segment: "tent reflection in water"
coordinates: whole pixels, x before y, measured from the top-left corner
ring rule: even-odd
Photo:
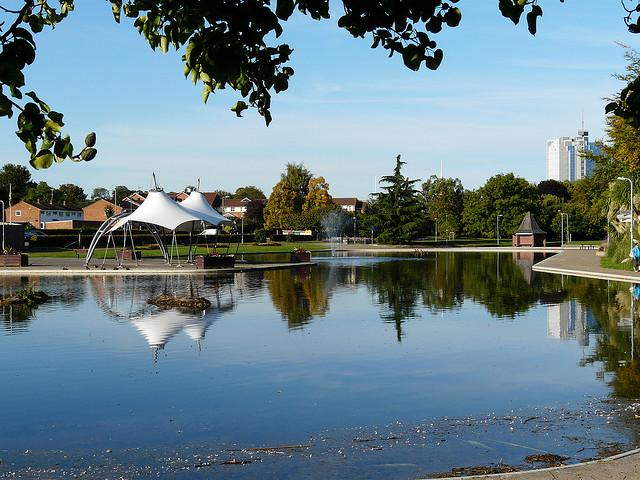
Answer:
[[[85,261],[85,266],[89,263],[101,238],[107,235],[107,248],[103,262],[104,266],[108,249],[111,243],[117,250],[113,236],[114,231],[122,228],[124,233],[122,249],[123,253],[126,248],[128,236],[131,243],[131,248],[134,248],[132,227],[137,226],[148,230],[158,245],[166,262],[171,263],[173,259],[173,250],[177,251],[177,244],[176,231],[192,232],[198,229],[203,230],[208,226],[217,226],[228,220],[211,207],[202,193],[196,190],[192,191],[187,199],[180,203],[175,202],[160,187],[149,191],[147,196],[143,203],[133,212],[125,212],[109,218],[103,223],[94,236],[88,249]],[[172,242],[170,252],[163,239],[162,233],[167,231],[172,232]],[[139,259],[134,255],[137,265]]]

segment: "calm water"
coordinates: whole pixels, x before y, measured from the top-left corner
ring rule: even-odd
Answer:
[[[577,461],[639,444],[633,419],[640,394],[640,375],[629,316],[633,296],[628,285],[532,273],[533,256],[440,254],[421,258],[350,257],[321,259],[317,267],[216,276],[49,278],[0,279],[4,293],[31,284],[55,297],[33,311],[4,308],[0,324],[0,476],[16,472],[26,477],[45,478],[98,471],[101,477],[189,476],[255,478],[310,477],[409,478],[471,464],[507,463],[524,466],[523,457],[538,450],[559,453]],[[206,312],[163,311],[145,302],[164,291],[187,293],[191,290],[213,302]],[[305,447],[276,452],[250,449],[284,445]],[[247,464],[221,465],[226,461],[240,459]]]

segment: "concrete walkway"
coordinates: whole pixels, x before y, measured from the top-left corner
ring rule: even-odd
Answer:
[[[601,460],[567,466],[522,472],[517,472],[505,474],[468,476],[456,478],[475,479],[508,480],[636,480],[640,479],[640,450],[634,450],[620,455]]]
[[[595,250],[585,250],[567,249],[558,254],[548,258],[532,266],[534,271],[601,279],[635,283],[640,282],[640,274],[632,271],[612,269],[604,268],[600,266],[600,259]]]
[[[196,269],[194,265],[188,264],[183,260],[181,264],[167,265],[162,258],[143,258],[137,266],[134,261],[126,261],[119,267],[115,260],[110,260],[102,266],[100,261],[94,261],[89,267],[85,266],[84,259],[43,257],[31,257],[29,261],[29,267],[6,267],[0,268],[0,276],[15,276],[36,275],[41,276],[118,275],[195,275],[225,273],[233,273],[257,270],[265,270],[289,268],[295,268],[303,266],[315,265],[315,262],[304,262],[294,263],[284,262],[244,263],[238,261],[233,268]]]

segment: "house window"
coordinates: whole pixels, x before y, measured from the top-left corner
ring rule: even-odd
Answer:
[[[20,217],[21,215],[21,210],[16,210],[14,213],[16,217]]]
[[[71,216],[71,212],[66,212],[66,214],[64,214],[68,217]]]

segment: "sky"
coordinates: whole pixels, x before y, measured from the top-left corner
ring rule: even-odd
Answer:
[[[98,155],[92,162],[65,162],[40,171],[32,170],[32,178],[56,186],[67,182],[82,186],[89,195],[95,187],[113,188],[114,184],[148,190],[154,172],[164,190],[178,191],[201,180],[201,190],[232,190],[245,185],[256,185],[268,195],[288,162],[302,163],[316,175],[324,175],[333,196],[366,198],[376,187],[376,181],[393,171],[396,155],[402,154],[404,175],[424,180],[435,174],[459,178],[467,189],[476,189],[494,174],[511,172],[536,183],[546,178],[546,139],[576,135],[583,122],[592,139],[604,137],[604,98],[623,87],[611,74],[625,70],[624,51],[616,42],[640,49],[640,36],[628,33],[623,21],[624,12],[618,0],[541,0],[544,11],[535,38],[526,31],[526,21],[516,27],[499,13],[496,0],[460,0],[463,19],[458,28],[444,30],[435,37],[446,56],[438,71],[408,71],[398,55],[389,59],[385,50],[370,48],[371,40],[355,39],[336,25],[338,15],[320,23],[298,14],[286,23],[282,40],[294,48],[291,64],[295,71],[288,91],[272,96],[273,122],[268,128],[256,111],[249,110],[239,119],[228,109],[241,97],[230,90],[213,94],[205,106],[201,100],[201,88],[184,79],[180,52],[154,53],[126,18],[121,24],[114,23],[108,1],[76,1],[76,10],[54,30],[37,34],[37,60],[27,71],[27,90],[34,89],[53,109],[65,113],[66,130],[79,146],[86,132],[96,131]],[[28,154],[15,135],[15,119],[0,122],[0,163],[28,164]]]

